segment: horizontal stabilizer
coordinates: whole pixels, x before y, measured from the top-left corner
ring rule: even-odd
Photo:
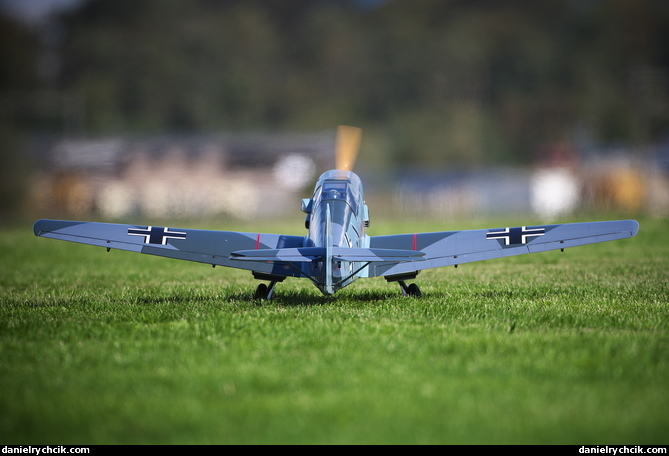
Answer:
[[[389,249],[352,248],[334,247],[332,252],[333,258],[341,261],[374,262],[401,262],[421,260],[425,253],[413,250]]]
[[[425,254],[419,251],[395,249],[380,249],[358,248],[334,247],[331,252],[332,258],[338,261],[359,262],[400,262],[420,260]],[[317,260],[321,260],[326,254],[326,249],[323,247],[306,247],[302,248],[270,249],[249,250],[233,251],[230,258],[234,260],[259,261],[307,262]]]

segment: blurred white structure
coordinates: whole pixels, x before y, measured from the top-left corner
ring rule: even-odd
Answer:
[[[580,196],[581,190],[578,177],[569,168],[555,167],[550,168],[542,168],[538,169],[533,173],[531,181],[531,207],[534,213],[544,220],[549,221],[568,214],[577,209],[580,202]]]

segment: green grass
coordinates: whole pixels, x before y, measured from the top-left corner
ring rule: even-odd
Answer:
[[[250,273],[62,242],[33,237],[30,226],[0,231],[0,442],[7,444],[641,444],[669,443],[669,220],[641,219],[641,233],[632,239],[570,249],[426,271],[418,276],[424,298],[402,298],[398,286],[379,279],[360,280],[328,299],[307,281],[288,280],[278,285],[273,300],[260,306],[251,299],[256,283]],[[375,222],[370,234],[409,231],[504,226],[505,222],[461,226],[429,223],[420,226]]]

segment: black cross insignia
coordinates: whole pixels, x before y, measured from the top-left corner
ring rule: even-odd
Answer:
[[[524,226],[520,227],[507,228],[501,231],[494,231],[486,233],[486,239],[503,239],[505,245],[527,244],[529,237],[541,236],[545,234],[545,228],[528,228]]]
[[[131,228],[128,229],[128,235],[137,236],[144,236],[144,243],[153,244],[158,244],[167,245],[167,239],[186,239],[186,233],[184,232],[170,231],[170,228],[157,227],[147,226],[147,229]]]

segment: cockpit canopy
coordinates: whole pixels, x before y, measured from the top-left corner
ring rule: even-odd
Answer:
[[[302,199],[301,210],[306,213],[305,228],[310,229],[322,222],[327,206],[330,210],[332,219],[335,223],[339,217],[345,217],[339,222],[343,226],[347,226],[349,217],[353,216],[358,222],[363,223],[365,227],[369,226],[369,214],[363,199],[363,191],[361,182],[358,176],[351,171],[341,170],[336,169],[325,172],[318,180],[312,198]]]
[[[357,186],[351,184],[350,180],[338,179],[333,179],[331,180],[325,180],[322,186],[316,189],[314,196],[314,201],[345,201],[351,208],[354,213],[357,213],[359,198]]]

